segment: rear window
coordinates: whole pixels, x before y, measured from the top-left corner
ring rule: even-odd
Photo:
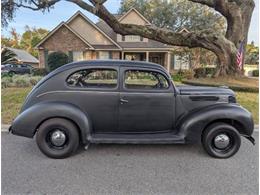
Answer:
[[[117,85],[118,75],[116,70],[110,69],[85,69],[76,72],[70,75],[67,79],[67,81],[66,81],[69,86],[75,87],[94,88],[115,88]]]

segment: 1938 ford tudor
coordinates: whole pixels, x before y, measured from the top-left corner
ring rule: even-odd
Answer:
[[[78,148],[79,144],[87,145],[91,143],[148,144],[164,144],[201,142],[208,155],[219,158],[227,158],[235,154],[239,149],[241,142],[241,136],[245,137],[254,143],[252,136],[254,126],[251,114],[245,109],[236,103],[234,91],[223,87],[215,88],[211,87],[175,86],[166,70],[162,66],[151,63],[132,61],[95,60],[97,61],[85,61],[68,64],[57,69],[46,76],[35,86],[27,97],[19,115],[13,122],[9,130],[14,134],[32,138],[35,134],[37,143],[41,151],[50,158],[64,158],[69,156]]]

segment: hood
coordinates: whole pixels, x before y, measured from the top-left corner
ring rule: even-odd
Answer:
[[[235,95],[234,91],[230,89],[227,87],[206,87],[194,86],[190,86],[182,85],[184,86],[179,86],[177,87],[181,95],[216,95],[229,95],[233,96]]]

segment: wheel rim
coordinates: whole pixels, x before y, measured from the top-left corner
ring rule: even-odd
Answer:
[[[222,150],[227,148],[230,144],[230,138],[227,134],[221,133],[223,134],[218,134],[214,139],[214,144],[216,148]]]
[[[52,131],[49,136],[50,144],[55,147],[63,147],[65,144],[67,140],[67,138],[66,134],[62,131],[58,129],[56,129]]]

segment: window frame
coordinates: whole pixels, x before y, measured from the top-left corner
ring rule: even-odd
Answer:
[[[121,91],[132,92],[140,92],[163,93],[170,93],[174,92],[172,84],[170,81],[170,80],[166,74],[162,71],[158,69],[151,68],[133,67],[122,67],[120,71],[121,76],[122,74],[121,83]],[[168,83],[168,88],[160,89],[156,88],[150,89],[131,89],[126,87],[125,84],[125,80],[126,72],[128,71],[140,71],[151,72],[155,72],[160,74],[165,78]]]
[[[112,67],[104,66],[95,66],[91,67],[81,67],[75,70],[75,69],[68,74],[65,79],[65,84],[67,88],[76,90],[91,91],[117,91],[119,90],[120,74],[119,69],[120,68],[111,66]],[[80,71],[84,71],[85,70],[107,70],[116,71],[117,75],[117,79],[116,80],[117,82],[115,87],[110,87],[112,88],[106,87],[88,87],[74,86],[70,86],[67,82],[67,81],[69,78],[71,76],[76,73]]]

